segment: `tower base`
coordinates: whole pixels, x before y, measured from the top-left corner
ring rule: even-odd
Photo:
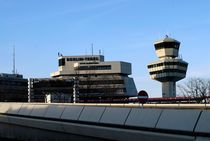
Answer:
[[[169,97],[176,97],[176,82],[162,82],[162,97],[166,98]]]

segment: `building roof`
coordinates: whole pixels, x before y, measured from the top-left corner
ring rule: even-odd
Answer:
[[[173,42],[180,43],[180,42],[172,38],[168,37],[168,35],[166,35],[165,38],[158,40],[153,44],[157,44],[165,42]]]
[[[18,74],[12,74],[4,73],[0,73],[0,77],[9,78],[21,78],[22,80],[23,76],[24,75]]]

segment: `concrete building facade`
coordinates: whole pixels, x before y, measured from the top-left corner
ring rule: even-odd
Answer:
[[[73,80],[64,79],[54,78],[29,78],[28,81],[28,102],[32,102],[51,103],[71,103],[72,101],[72,97],[73,89],[72,89],[74,82],[73,84]]]
[[[18,74],[14,74],[0,73],[0,102],[26,102],[28,101],[27,84],[27,79],[24,79],[22,75]]]
[[[59,66],[58,71],[53,73],[51,73],[51,77],[56,78],[68,79],[72,79],[75,77],[77,77],[79,81],[78,86],[79,91],[79,95],[78,96],[80,100],[83,99],[83,100],[94,99],[101,99],[115,97],[136,96],[137,92],[135,84],[132,77],[131,79],[128,75],[131,75],[131,64],[126,62],[118,61],[104,61],[104,56],[102,55],[85,55],[83,56],[61,56],[58,58]]]

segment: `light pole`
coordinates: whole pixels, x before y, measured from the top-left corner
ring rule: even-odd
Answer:
[[[74,83],[73,88],[73,103],[76,103],[77,99],[79,95],[79,81],[78,76],[74,77],[73,78]]]

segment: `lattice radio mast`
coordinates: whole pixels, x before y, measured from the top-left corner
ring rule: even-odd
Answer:
[[[13,45],[13,68],[12,73],[15,74],[16,74],[16,59],[15,56],[16,58],[15,54],[16,56],[15,51],[15,45]]]

